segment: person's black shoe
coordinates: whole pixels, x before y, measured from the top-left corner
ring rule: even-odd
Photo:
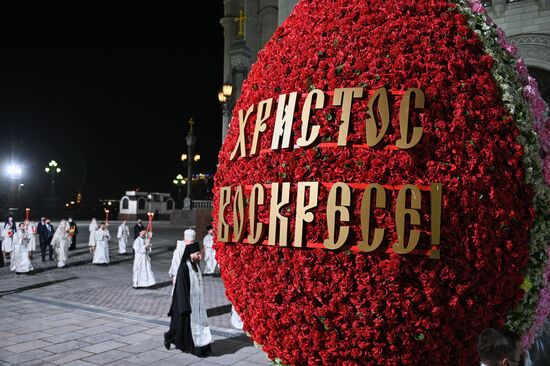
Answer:
[[[164,333],[164,345],[167,350],[170,350],[170,346],[171,346],[170,342],[168,341],[166,336],[167,334],[168,333]]]

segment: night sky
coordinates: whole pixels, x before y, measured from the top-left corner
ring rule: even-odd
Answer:
[[[3,167],[12,160],[23,165],[24,200],[35,202],[49,192],[49,180],[43,169],[51,159],[57,160],[63,171],[56,181],[56,190],[65,201],[74,197],[80,188],[87,201],[103,198],[120,198],[126,190],[139,188],[144,191],[176,192],[172,182],[177,173],[185,173],[180,158],[181,153],[186,152],[185,136],[188,128],[187,120],[192,117],[196,120],[195,129],[198,138],[196,152],[202,156],[198,169],[214,171],[221,142],[221,110],[216,94],[223,81],[223,30],[219,22],[224,13],[221,2],[200,2],[204,8],[199,19],[192,23],[187,19],[183,24],[81,25],[50,24],[46,25],[25,24],[0,30],[0,196],[7,193],[7,178]]]

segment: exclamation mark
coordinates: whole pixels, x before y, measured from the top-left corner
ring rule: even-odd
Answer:
[[[439,247],[440,241],[441,219],[442,197],[442,190],[441,183],[431,183],[430,193],[431,209],[431,243],[432,247],[430,253],[430,259],[440,259],[440,252]]]

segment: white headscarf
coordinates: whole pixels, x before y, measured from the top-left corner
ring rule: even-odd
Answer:
[[[55,246],[60,242],[64,235],[67,235],[67,220],[63,219],[56,230],[52,239],[52,246]]]
[[[196,231],[193,229],[186,229],[184,233],[184,240],[187,241],[194,241],[196,236]]]
[[[177,276],[178,269],[181,262],[181,259],[185,250],[186,242],[183,240],[178,240],[177,242],[177,246],[173,254],[173,256],[171,266],[169,270],[169,275],[174,277]]]

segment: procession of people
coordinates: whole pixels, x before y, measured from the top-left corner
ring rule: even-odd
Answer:
[[[48,217],[41,217],[37,225],[28,219],[18,224],[13,217],[9,216],[0,230],[2,252],[0,256],[0,268],[9,263],[11,272],[20,273],[32,273],[34,268],[32,264],[35,252],[39,249],[42,262],[51,261],[57,261],[57,268],[63,268],[70,264],[69,251],[76,250],[78,229],[76,222],[71,218],[60,220],[59,225],[55,228]],[[134,252],[132,284],[133,288],[147,288],[157,284],[152,270],[150,253],[152,249],[152,232],[144,226],[143,221],[138,219],[133,229],[135,239],[130,243],[130,231],[127,220],[123,220],[117,228],[118,255],[128,255],[127,248],[129,244]],[[98,222],[94,217],[89,225],[88,247],[92,257],[92,264],[105,266],[110,263],[109,244],[111,238],[108,222]],[[184,240],[177,240],[176,247],[168,273],[175,286],[176,280],[181,262],[189,245],[195,243],[196,230],[189,229],[184,232]],[[207,233],[203,239],[200,248],[201,259],[205,258],[204,275],[210,275],[219,272],[213,245],[213,231],[212,226],[207,226]]]
[[[211,351],[212,336],[208,324],[204,295],[203,280],[200,266],[201,260],[205,260],[204,275],[216,274],[219,270],[215,255],[212,226],[208,226],[206,235],[202,241],[202,247],[196,239],[196,232],[193,228],[185,230],[183,240],[177,241],[168,274],[172,281],[172,298],[169,314],[171,318],[170,327],[164,336],[164,344],[168,350],[173,344],[177,349],[202,357],[207,356]],[[70,263],[69,252],[76,249],[78,229],[76,223],[70,218],[61,220],[55,229],[49,218],[42,217],[36,225],[27,219],[19,224],[10,216],[5,222],[0,233],[2,238],[2,252],[0,266],[9,262],[11,272],[32,274],[34,268],[32,264],[33,254],[39,245],[42,262],[57,260],[57,268],[64,268]],[[132,287],[136,289],[150,288],[157,284],[151,265],[152,231],[139,220],[134,227],[134,238],[132,246],[134,254],[132,272]],[[110,235],[108,222],[98,222],[94,217],[89,226],[88,246],[92,259],[92,264],[105,266],[110,263],[109,250]],[[118,251],[119,255],[126,255],[130,234],[127,220],[123,220],[117,228]]]

